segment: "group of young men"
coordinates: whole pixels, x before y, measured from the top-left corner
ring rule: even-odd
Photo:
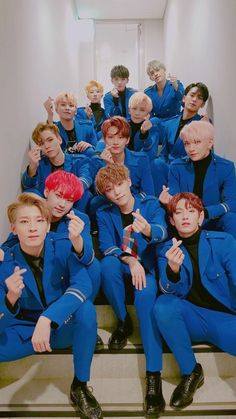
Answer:
[[[155,60],[148,64],[147,72],[155,84],[142,93],[127,87],[129,72],[124,66],[115,66],[110,73],[114,88],[104,96],[104,110],[101,106],[103,89],[100,83],[91,80],[86,87],[86,93],[91,102],[88,106],[78,108],[75,97],[68,93],[60,94],[54,102],[49,96],[44,105],[47,111],[47,122],[38,124],[31,135],[36,146],[29,151],[29,163],[22,177],[23,192],[7,209],[12,232],[0,248],[0,361],[11,361],[34,353],[72,346],[74,362],[74,377],[69,394],[79,415],[88,418],[102,418],[102,408],[87,386],[94,349],[103,347],[103,343],[97,334],[96,313],[93,302],[101,286],[117,317],[117,325],[108,342],[108,350],[115,353],[124,348],[133,330],[132,321],[126,307],[125,282],[129,280],[133,284],[134,300],[146,362],[146,391],[143,411],[147,418],[158,417],[165,409],[161,378],[162,364],[162,343],[164,339],[176,358],[182,377],[171,398],[170,405],[176,409],[181,409],[191,404],[196,391],[204,382],[203,367],[196,362],[191,343],[206,341],[236,356],[234,341],[236,334],[236,280],[234,262],[236,255],[236,187],[235,168],[232,162],[213,153],[214,129],[207,117],[197,113],[208,99],[208,88],[202,83],[192,83],[184,90],[182,83],[170,75],[167,80],[165,65]],[[101,260],[95,258],[91,231],[98,236]],[[54,106],[59,118],[59,122],[53,122]]]

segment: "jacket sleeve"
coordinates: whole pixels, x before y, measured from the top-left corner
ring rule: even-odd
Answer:
[[[77,256],[80,263],[86,266],[89,266],[93,261],[95,257],[93,246],[92,239],[90,232],[90,222],[89,218],[85,213],[83,218],[84,224],[85,222],[84,228],[81,234],[83,241],[83,246],[84,246],[83,250],[83,254],[81,257]]]
[[[21,180],[23,190],[36,187],[38,182],[38,170],[35,176],[31,177],[28,173],[28,167],[30,166],[27,166],[26,170],[23,172]]]
[[[180,184],[179,177],[178,166],[175,164],[171,163],[169,167],[168,178],[168,182],[169,192],[171,195],[175,195],[177,193],[181,192],[180,189]]]
[[[83,184],[85,190],[89,189],[92,184],[92,177],[90,169],[90,162],[88,158],[84,156],[80,156],[80,157],[75,158],[75,173],[79,178]]]
[[[12,320],[18,313],[20,308],[19,304],[16,304],[16,309],[14,313],[9,310],[6,303],[6,297],[7,289],[5,284],[5,280],[12,274],[14,270],[14,266],[12,266],[12,272],[9,272],[9,271],[5,269],[5,263],[0,266],[0,334],[10,325]]]
[[[48,307],[42,314],[44,316],[48,318],[52,321],[58,324],[59,328],[64,322],[68,321],[73,314],[89,297],[92,292],[92,287],[91,280],[88,274],[86,269],[79,263],[75,254],[71,253],[71,254],[67,260],[68,266],[69,284],[66,290],[62,296]]]
[[[113,237],[112,232],[112,226],[109,227],[109,222],[107,216],[106,211],[100,210],[97,213],[97,217],[99,236],[99,247],[104,256],[115,256],[119,257],[120,256],[124,253],[121,248],[117,245]]]
[[[140,174],[141,183],[140,188],[141,186],[141,191],[147,194],[148,195],[153,195],[155,194],[154,189],[154,185],[149,162],[148,158],[145,154],[139,161],[139,165],[138,170]]]
[[[165,213],[164,209],[160,206],[157,200],[153,200],[151,209],[150,214],[147,221],[148,221],[151,227],[151,239],[149,240],[149,244],[156,244],[156,243],[164,241],[167,237],[167,231],[165,219]]]
[[[174,282],[168,277],[166,268],[167,268],[168,261],[165,255],[171,246],[173,242],[169,242],[164,244],[157,247],[157,257],[158,261],[159,279],[159,283],[162,293],[169,294],[175,294],[180,297],[184,296],[186,292],[185,290],[187,286],[188,282],[188,273],[186,269],[182,264],[180,274],[180,279],[176,282]]]
[[[116,99],[118,99],[116,104],[114,100],[113,101],[113,97],[111,93],[109,93],[104,96],[104,105],[106,118],[109,118],[113,116],[121,116],[121,112],[119,106],[119,98]]]
[[[213,205],[206,206],[210,220],[212,218],[218,217],[228,212],[236,212],[236,185],[235,168],[233,163],[229,162],[224,178],[221,194],[221,203]]]
[[[223,246],[224,254],[224,260],[225,270],[229,279],[228,284],[229,287],[231,304],[233,309],[236,310],[236,271],[235,267],[236,251],[236,240],[229,234],[228,233],[225,242]]]

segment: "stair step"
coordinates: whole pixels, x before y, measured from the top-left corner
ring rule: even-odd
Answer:
[[[30,411],[38,414],[44,413],[49,416],[57,414],[62,417],[62,413],[73,417],[74,409],[70,404],[69,397],[70,379],[53,379],[49,381],[41,379],[29,379],[29,377],[24,377],[14,382],[2,380],[1,383],[0,398],[4,403],[0,405],[0,416],[5,415],[10,417],[11,413],[16,412],[25,412],[26,417]],[[91,383],[94,394],[101,404],[105,416],[143,416],[143,402],[145,381],[136,378],[130,379],[93,379]],[[176,413],[167,405],[165,416],[185,416],[188,414],[191,416],[210,415],[231,414],[236,416],[236,403],[235,399],[236,379],[234,377],[223,379],[216,377],[206,377],[204,386],[197,391],[194,398],[194,403],[183,411]],[[178,380],[163,380],[163,392],[167,402]]]

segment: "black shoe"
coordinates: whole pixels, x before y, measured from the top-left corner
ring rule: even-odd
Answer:
[[[97,334],[96,345],[95,350],[96,352],[100,351],[104,349],[104,344],[101,337]]]
[[[133,328],[131,319],[129,314],[127,312],[127,314],[124,321],[120,320],[118,322],[116,330],[113,332],[108,342],[108,347],[111,352],[123,349],[126,346],[127,342],[127,337],[131,335],[133,331]]]
[[[89,389],[86,384],[82,386],[78,385],[73,385],[72,383],[71,387],[70,396],[72,401],[75,406],[76,410],[82,418],[95,419],[100,419],[103,417],[101,408],[99,404]]]
[[[183,376],[181,381],[179,385],[175,389],[171,397],[170,406],[176,409],[181,409],[186,407],[192,403],[194,394],[195,394],[196,390],[204,384],[204,376],[202,367],[198,362],[194,369],[191,374],[192,375],[187,375]]]
[[[162,392],[162,385],[161,376],[162,375],[153,373],[153,374],[148,372],[146,376],[146,394],[144,406],[145,417],[148,418],[155,418],[159,416],[160,414],[164,412],[165,408],[165,401]]]

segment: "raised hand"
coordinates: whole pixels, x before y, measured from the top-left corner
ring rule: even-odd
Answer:
[[[5,283],[8,290],[7,295],[6,295],[8,300],[13,307],[17,301],[20,297],[22,293],[22,289],[24,288],[23,275],[26,271],[26,268],[20,269],[19,265],[14,268],[14,273],[5,280]]]
[[[172,197],[171,193],[170,195],[169,192],[169,187],[166,187],[164,184],[162,188],[163,189],[159,196],[159,200],[163,205],[167,205]]]
[[[70,220],[68,227],[69,235],[69,239],[72,241],[79,237],[84,228],[85,223],[84,222],[80,217],[76,216],[73,210],[71,210],[67,215],[67,216]]]
[[[177,77],[175,75],[171,75],[169,72],[167,77],[170,81],[175,90],[179,89],[178,88],[178,86]]]
[[[151,236],[151,227],[149,223],[147,221],[140,213],[140,209],[136,209],[136,211],[132,213],[134,220],[132,226],[133,231],[137,233],[141,233],[145,235],[146,237],[150,238]]]
[[[181,245],[182,241],[183,240],[178,240],[175,238],[172,239],[172,244],[171,248],[167,251],[165,255],[168,260],[168,264],[173,272],[175,273],[179,273],[181,265],[182,265],[183,261],[185,256],[182,250],[179,246]]]
[[[111,91],[111,95],[116,98],[120,97],[119,96],[119,92],[118,89],[114,87]]]
[[[93,114],[93,112],[90,106],[87,104],[85,108],[85,111],[87,115],[88,119],[92,119],[91,118]]]
[[[32,177],[36,174],[39,163],[41,159],[41,151],[40,147],[36,147],[28,151],[29,164],[28,171],[29,176]]]
[[[54,106],[54,100],[49,96],[45,102],[43,104],[45,109],[46,109],[48,116],[47,121],[48,119],[48,123],[52,123],[53,122]]]
[[[113,146],[106,146],[106,148],[104,149],[100,155],[101,158],[108,164],[113,164],[114,162],[112,155],[110,151],[112,147]]]
[[[148,114],[145,118],[143,123],[142,124],[140,129],[142,134],[144,134],[151,129],[152,125],[152,124],[150,120],[150,115]]]

